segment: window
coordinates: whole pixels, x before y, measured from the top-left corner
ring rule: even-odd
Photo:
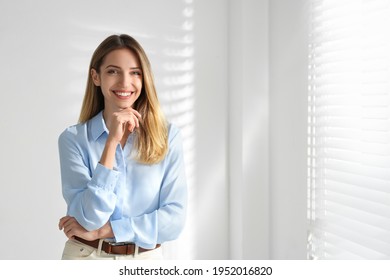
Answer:
[[[390,259],[390,253],[390,20],[390,0],[311,0],[310,5],[309,61],[309,70],[308,181],[308,217],[309,223],[308,246],[308,259]]]

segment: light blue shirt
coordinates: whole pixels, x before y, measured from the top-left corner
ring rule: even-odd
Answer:
[[[184,227],[187,199],[187,188],[184,167],[181,136],[178,129],[173,125],[168,125],[168,152],[164,160],[157,164],[149,165],[141,164],[134,160],[132,150],[134,137],[131,133],[124,148],[118,145],[116,152],[116,161],[114,169],[109,169],[99,163],[108,135],[108,131],[103,118],[102,111],[88,122],[69,127],[59,136],[59,147],[62,187],[63,196],[67,204],[67,215],[74,217],[83,227],[89,231],[95,230],[103,226],[106,222],[110,221],[114,234],[116,242],[133,242],[144,248],[154,248],[157,244],[176,239]]]

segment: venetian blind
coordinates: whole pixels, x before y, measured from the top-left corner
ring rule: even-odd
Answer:
[[[308,246],[308,259],[390,259],[390,43],[390,0],[310,0],[309,59],[309,119],[308,132],[309,136],[308,177],[308,217],[309,223]]]

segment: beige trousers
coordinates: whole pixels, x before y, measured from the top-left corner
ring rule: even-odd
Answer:
[[[69,240],[65,242],[65,247],[63,251],[62,260],[127,260],[131,259],[138,260],[161,260],[163,259],[161,247],[153,250],[141,253],[138,253],[138,248],[136,249],[136,253],[133,255],[122,255],[108,254],[93,247],[86,245],[83,243],[76,240]]]

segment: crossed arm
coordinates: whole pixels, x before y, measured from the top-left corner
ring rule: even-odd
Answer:
[[[72,239],[76,236],[90,241],[98,239],[110,238],[114,237],[114,235],[110,224],[108,221],[102,228],[92,231],[88,231],[83,227],[79,224],[75,218],[70,216],[63,216],[59,221],[59,229],[63,231],[66,236],[70,239]]]

